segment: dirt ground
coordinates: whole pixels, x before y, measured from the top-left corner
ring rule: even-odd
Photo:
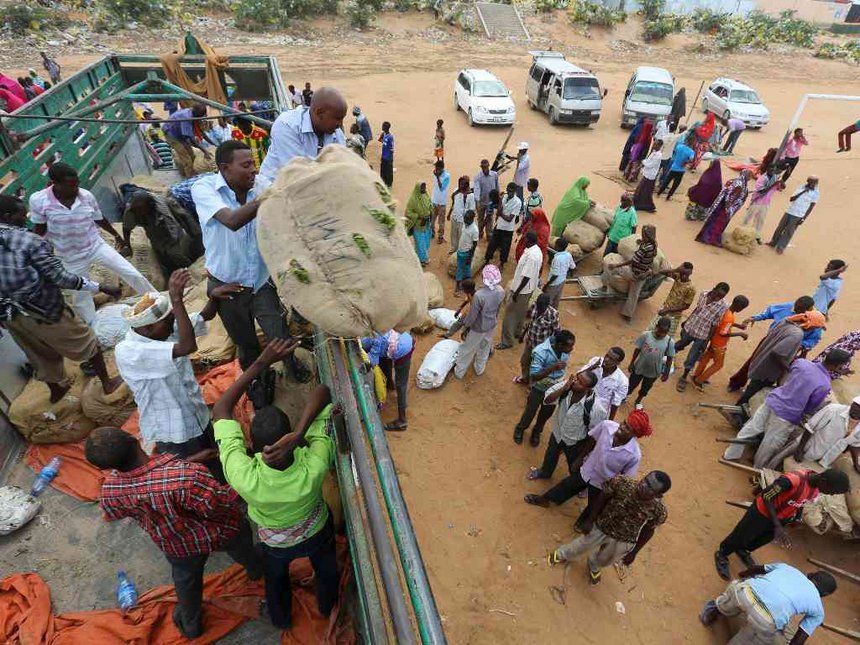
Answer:
[[[410,431],[390,436],[391,447],[448,636],[451,643],[575,642],[580,643],[716,643],[728,640],[724,624],[707,631],[696,620],[701,604],[724,588],[713,567],[712,552],[742,514],[723,502],[750,497],[746,475],[716,463],[723,447],[713,441],[732,433],[717,413],[696,408],[700,401],[729,402],[724,381],[747,356],[767,328],[758,325],[747,342],[732,340],[725,367],[707,392],[675,393],[674,382],[657,385],[646,403],[657,432],[643,442],[643,473],[658,467],[672,475],[674,486],[666,498],[669,517],[622,582],[610,569],[599,588],[588,588],[583,561],[574,563],[564,583],[561,570],[549,570],[544,561],[545,552],[570,539],[581,500],[548,511],[523,504],[522,495],[545,488],[524,480],[529,467],[540,463],[544,447],[515,446],[510,436],[524,404],[525,391],[510,381],[518,371],[519,349],[494,354],[485,376],[450,379],[441,389],[428,392],[410,388]],[[309,39],[300,46],[266,45],[266,35],[219,31],[213,43],[225,53],[275,53],[287,82],[335,85],[366,112],[376,133],[382,120],[391,120],[396,141],[394,194],[403,204],[415,182],[430,180],[435,119],[444,118],[447,131],[446,161],[453,177],[477,172],[480,158],[494,156],[505,135],[503,129],[470,128],[451,103],[456,72],[463,67],[488,67],[512,88],[519,116],[512,144],[524,139],[531,144],[532,167],[550,214],[564,191],[581,175],[590,175],[592,199],[615,205],[622,187],[595,173],[615,170],[626,133],[618,127],[621,101],[629,76],[638,64],[662,65],[673,71],[691,103],[701,83],[722,74],[743,79],[757,89],[772,112],[772,124],[762,131],[746,131],[737,146],[738,155],[760,157],[768,147],[777,145],[803,93],[860,94],[858,67],[814,59],[807,51],[727,55],[691,52],[692,37],[676,35],[657,47],[636,44],[636,26],[630,23],[609,34],[594,30],[587,38],[570,27],[562,15],[544,20],[527,18],[533,43],[492,42],[433,27],[429,15],[384,15],[376,30],[362,35],[321,21],[290,33]],[[764,246],[747,258],[693,242],[698,226],[682,219],[689,177],[673,202],[659,201],[657,214],[640,214],[640,221],[656,223],[660,244],[673,264],[688,260],[695,263],[694,283],[702,290],[723,279],[751,299],[750,313],[812,292],[828,259],[839,257],[854,265],[860,224],[854,214],[860,158],[835,154],[835,132],[858,118],[858,108],[848,103],[812,102],[800,119],[810,143],[790,184],[791,190],[811,173],[821,177],[821,202],[783,257]],[[524,92],[531,47],[563,50],[569,59],[594,71],[609,92],[600,122],[592,128],[552,127],[542,114],[527,109]],[[577,303],[562,303],[562,323],[578,336],[572,364],[579,365],[617,343],[632,352],[632,343],[656,311],[669,287],[663,287],[653,299],[642,304],[632,325],[623,324],[614,305],[595,311]],[[785,561],[806,569],[809,555],[855,571],[860,569],[857,546],[802,529],[792,532],[793,551],[767,546],[755,554],[762,562]],[[830,320],[822,346],[858,325],[856,275],[849,269],[844,292]],[[858,588],[841,580],[839,592],[825,600],[828,622],[860,631]],[[444,283],[449,307],[457,303],[445,269],[447,248],[433,245],[431,267]],[[161,51],[163,45],[125,35],[108,43],[116,51]],[[788,201],[787,193],[775,197],[764,233],[770,234]],[[413,371],[436,338],[419,337]],[[566,606],[554,601],[548,588],[567,584]],[[813,636],[816,643],[845,642],[841,638],[821,629]],[[94,58],[70,54],[63,62],[67,71]],[[578,267],[581,274],[600,270],[593,257]],[[371,163],[378,164],[378,144],[370,146]],[[70,591],[51,585],[56,596]]]

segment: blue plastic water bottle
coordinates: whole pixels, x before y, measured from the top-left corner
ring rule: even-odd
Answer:
[[[130,580],[125,571],[120,570],[117,574],[118,585],[116,594],[119,607],[125,612],[137,604],[138,596],[134,583]]]
[[[51,481],[57,476],[61,463],[61,457],[54,457],[41,469],[34,482],[30,493],[33,497],[37,496],[47,488]]]

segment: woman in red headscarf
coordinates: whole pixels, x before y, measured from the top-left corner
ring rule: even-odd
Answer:
[[[703,156],[710,148],[710,140],[714,133],[716,127],[715,114],[708,111],[704,122],[694,129],[697,140],[694,149],[694,157],[690,165],[690,169],[696,169]]]
[[[536,208],[531,211],[531,219],[523,225],[520,236],[515,251],[515,258],[518,262],[525,249],[525,238],[528,231],[533,229],[537,234],[538,241],[537,243],[543,255],[545,261],[550,232],[550,224],[545,212],[542,208]]]
[[[634,184],[638,179],[643,159],[645,158],[650,150],[654,128],[654,123],[650,120],[646,120],[630,152],[630,159],[624,173],[625,179]]]

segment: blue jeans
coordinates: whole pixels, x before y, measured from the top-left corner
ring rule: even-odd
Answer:
[[[321,530],[305,541],[290,547],[273,547],[262,543],[265,582],[266,600],[272,623],[279,628],[288,629],[291,624],[291,598],[290,563],[295,559],[303,557],[309,558],[315,574],[315,585],[318,608],[322,616],[328,616],[337,600],[338,594],[338,584],[334,530],[331,512],[329,510],[329,518]]]
[[[681,328],[680,340],[675,345],[676,353],[684,349],[689,345],[692,345],[684,362],[685,373],[691,371],[701,357],[708,345],[710,339],[702,339],[696,338],[688,334]]]

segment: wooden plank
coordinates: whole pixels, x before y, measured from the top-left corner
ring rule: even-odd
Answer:
[[[722,464],[747,472],[761,476],[762,472],[761,470],[756,468],[728,460],[721,457],[718,461]]]
[[[860,584],[860,575],[852,573],[846,570],[810,557],[806,559],[811,563],[829,572],[843,577],[855,583]]]
[[[825,622],[821,625],[824,628],[846,637],[856,642],[860,642],[860,632],[855,631],[829,624]]]
[[[725,503],[728,505],[743,509],[745,510],[749,508],[752,504],[751,502],[742,502],[730,500],[725,500]]]

